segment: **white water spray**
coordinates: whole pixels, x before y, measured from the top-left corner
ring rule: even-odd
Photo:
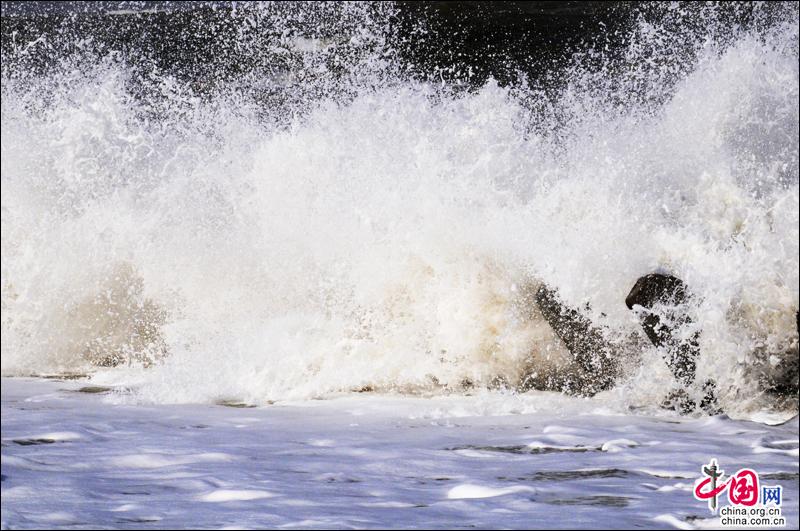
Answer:
[[[758,377],[797,349],[798,269],[798,11],[766,29],[742,31],[724,42],[700,41],[677,73],[649,61],[663,34],[642,22],[630,38],[628,87],[608,68],[588,71],[577,57],[555,101],[526,86],[502,87],[493,81],[467,92],[401,75],[400,61],[381,46],[385,22],[364,8],[351,5],[337,41],[307,38],[293,41],[305,74],[314,68],[317,76],[261,79],[285,92],[294,112],[287,114],[240,99],[224,88],[205,97],[167,76],[160,80],[158,101],[145,101],[130,90],[130,69],[114,59],[99,61],[92,68],[23,79],[4,71],[2,110],[2,374],[7,375],[102,371],[105,379],[135,385],[140,400],[163,402],[209,401],[232,398],[255,402],[314,397],[358,389],[439,392],[517,383],[531,372],[552,370],[566,354],[550,330],[520,296],[531,282],[545,282],[618,339],[642,334],[637,321],[624,305],[625,296],[638,277],[662,267],[682,277],[698,297],[697,325],[702,331],[698,378],[715,377],[724,407],[733,411],[762,406]],[[657,403],[673,382],[656,349],[643,348],[635,376],[618,384],[631,404]],[[348,75],[336,77],[321,70],[343,40],[351,46]],[[532,116],[532,106],[553,111]]]

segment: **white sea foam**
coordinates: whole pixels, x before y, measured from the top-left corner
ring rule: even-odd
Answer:
[[[115,60],[99,60],[92,68],[21,80],[4,69],[2,115],[2,374],[95,371],[97,381],[135,387],[135,399],[146,402],[242,401],[248,403],[320,397],[357,389],[434,393],[462,390],[465,380],[479,387],[518,382],[529,372],[548,371],[562,352],[545,322],[531,315],[523,295],[528,284],[542,281],[557,289],[567,303],[583,308],[617,340],[642,333],[623,300],[638,276],[662,268],[681,276],[697,296],[696,325],[702,329],[699,379],[715,377],[725,411],[748,411],[764,405],[758,380],[797,345],[798,273],[798,24],[796,7],[788,7],[781,22],[718,39],[712,14],[707,13],[708,35],[676,35],[692,53],[670,60],[664,29],[641,22],[629,38],[626,79],[611,60],[598,73],[577,57],[552,99],[524,85],[504,88],[492,81],[467,93],[401,75],[400,62],[379,45],[384,22],[354,5],[339,32],[366,45],[346,81],[321,74],[289,92],[301,110],[289,120],[258,116],[225,89],[204,98],[165,76],[155,102],[131,93],[129,71]],[[656,405],[673,384],[659,352],[640,347],[640,362],[614,392],[622,405]],[[315,40],[300,51],[309,65],[332,47]],[[125,360],[115,369],[97,368]]]
[[[265,491],[255,490],[238,490],[220,489],[201,496],[199,499],[206,502],[214,502],[243,501],[256,500],[274,496],[274,494]]]
[[[484,486],[468,484],[464,484],[451,488],[446,496],[450,499],[466,499],[489,498],[519,492],[536,492],[533,488],[521,486],[498,489]]]

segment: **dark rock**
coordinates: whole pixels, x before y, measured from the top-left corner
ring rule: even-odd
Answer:
[[[52,444],[56,442],[56,440],[45,438],[35,438],[33,439],[14,439],[13,442],[18,445],[25,446],[39,445],[48,444]]]
[[[602,451],[599,447],[582,446],[566,447],[532,446],[524,445],[498,446],[474,445],[462,445],[445,449],[449,451],[472,450],[486,452],[492,452],[522,455],[531,455],[557,453],[576,453],[593,452]]]
[[[796,322],[798,337],[789,345],[787,349],[780,358],[780,360],[770,375],[763,379],[763,383],[767,391],[784,399],[796,400],[798,397],[798,391],[800,388],[800,312],[796,312]]]
[[[637,311],[643,328],[647,336],[654,345],[666,349],[665,360],[676,379],[685,385],[689,385],[694,381],[696,369],[696,360],[699,354],[699,333],[695,332],[687,339],[679,332],[682,328],[692,323],[687,306],[691,296],[682,280],[674,276],[655,273],[639,278],[626,299],[627,308]]]
[[[658,273],[653,273],[639,278],[626,298],[626,304],[629,309],[633,309],[634,304],[647,308],[651,308],[657,303],[665,304],[670,302],[679,303],[685,302],[689,296],[684,282],[680,279],[671,275],[667,275]]]
[[[681,414],[688,414],[694,411],[696,407],[695,401],[691,399],[688,393],[683,389],[678,389],[670,392],[665,398],[660,405],[662,409],[671,410],[675,411]]]
[[[719,407],[716,396],[716,383],[712,380],[707,380],[704,385],[703,389],[704,395],[700,403],[700,409],[709,415],[717,415],[723,413],[722,409]]]
[[[214,403],[217,405],[234,408],[255,408],[256,406],[255,404],[251,404],[242,402],[235,400],[227,400],[223,399],[225,400],[220,400]]]
[[[111,392],[112,389],[110,387],[100,386],[88,386],[82,387],[76,391],[82,393],[95,394],[103,394]]]
[[[574,498],[545,500],[544,503],[556,505],[581,505],[607,507],[622,508],[627,507],[634,498],[620,496],[600,495],[594,495],[592,496],[583,496]]]
[[[660,406],[664,409],[673,410],[685,415],[690,414],[698,410],[698,406],[695,400],[691,398],[688,392],[683,389],[678,389],[669,393]],[[709,415],[717,415],[723,412],[718,405],[715,392],[716,386],[714,380],[707,380],[703,387],[703,397],[700,402],[699,409]]]
[[[613,347],[603,336],[599,329],[592,325],[591,321],[579,311],[565,305],[554,291],[543,284],[535,293],[535,301],[541,313],[552,329],[572,355],[576,364],[574,370],[550,377],[549,386],[556,386],[559,390],[573,394],[592,395],[612,387],[619,373],[618,357]]]

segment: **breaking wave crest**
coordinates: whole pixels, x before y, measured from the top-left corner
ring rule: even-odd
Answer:
[[[631,404],[656,404],[674,384],[659,351],[647,343],[624,298],[638,277],[664,269],[683,279],[697,297],[692,311],[700,339],[699,379],[714,377],[726,411],[769,407],[762,385],[797,357],[798,261],[798,5],[752,12],[747,24],[736,25],[712,8],[658,6],[634,15],[623,45],[611,51],[588,45],[536,80],[520,74],[514,83],[474,80],[455,71],[425,71],[408,64],[394,35],[395,8],[386,4],[277,4],[241,6],[221,18],[237,32],[221,49],[246,50],[244,63],[227,64],[225,52],[209,60],[204,74],[164,72],[151,62],[81,40],[65,29],[44,40],[4,43],[2,90],[2,373],[6,375],[101,372],[118,382],[135,383],[141,400],[164,402],[209,401],[230,397],[256,402],[324,396],[343,391],[456,392],[475,387],[524,389],[526,381],[568,364],[569,354],[531,302],[531,289],[544,283],[597,324],[609,341],[624,343],[627,369],[617,385]]]

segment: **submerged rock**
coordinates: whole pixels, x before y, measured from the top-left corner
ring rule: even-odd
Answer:
[[[777,355],[767,352],[759,354],[764,361],[759,378],[762,387],[769,393],[778,397],[783,401],[787,401],[796,405],[800,388],[800,312],[796,312],[796,327],[797,335],[787,343],[782,345],[785,349]]]
[[[215,402],[216,405],[227,407],[236,408],[253,408],[257,407],[256,405],[239,401],[234,399],[222,399]]]
[[[682,414],[690,414],[699,410],[709,415],[716,415],[722,413],[716,398],[716,383],[712,380],[707,380],[702,389],[702,397],[699,404],[692,398],[686,390],[682,389],[677,389],[669,393],[661,404],[662,408],[676,411]]]
[[[687,307],[691,297],[683,281],[671,275],[653,273],[639,278],[626,298],[626,304],[629,309],[636,311],[646,335],[655,346],[664,348],[666,352],[665,360],[675,378],[684,385],[689,385],[694,381],[696,370],[696,361],[699,354],[699,332],[689,333],[682,333],[682,329],[693,323]]]
[[[684,282],[675,276],[657,273],[652,273],[639,278],[626,298],[626,304],[628,308],[637,312],[646,335],[654,345],[665,349],[665,360],[677,382],[687,387],[691,386],[695,380],[697,360],[700,353],[699,344],[699,331],[690,332],[684,329],[693,323],[689,310],[691,296]],[[685,389],[678,389],[670,393],[662,403],[662,408],[675,410],[682,414],[689,414],[699,410],[709,415],[714,415],[722,413],[716,397],[716,383],[710,379],[705,381],[699,392],[701,398],[698,404]]]
[[[547,377],[543,387],[555,389],[572,394],[592,395],[612,387],[619,374],[619,356],[612,344],[605,339],[599,328],[593,325],[589,319],[578,310],[567,306],[558,296],[556,291],[542,284],[536,292],[534,298],[539,310],[552,329],[570,353],[574,362],[568,369],[557,374],[552,374]]]
[[[112,389],[110,387],[100,386],[86,386],[78,389],[77,392],[91,394],[103,394],[111,392]]]
[[[564,354],[547,360],[551,363],[533,367],[519,386],[521,390],[533,389],[564,392],[568,394],[590,396],[613,387],[628,365],[624,360],[643,346],[632,336],[629,341],[611,342],[601,327],[595,324],[579,309],[571,308],[560,299],[557,291],[543,284],[537,283],[531,286],[525,299],[535,311],[531,318],[545,320]],[[663,350],[665,361],[679,386],[663,400],[662,407],[686,414],[702,412],[711,416],[722,413],[717,397],[717,386],[714,380],[696,381],[696,370],[700,352],[699,339],[700,333],[693,325],[692,308],[693,296],[683,281],[672,275],[652,273],[638,279],[625,300],[627,307],[636,312],[646,336],[652,344]],[[761,377],[761,388],[773,396],[796,401],[798,389],[798,341],[793,341],[772,369],[771,373]]]

